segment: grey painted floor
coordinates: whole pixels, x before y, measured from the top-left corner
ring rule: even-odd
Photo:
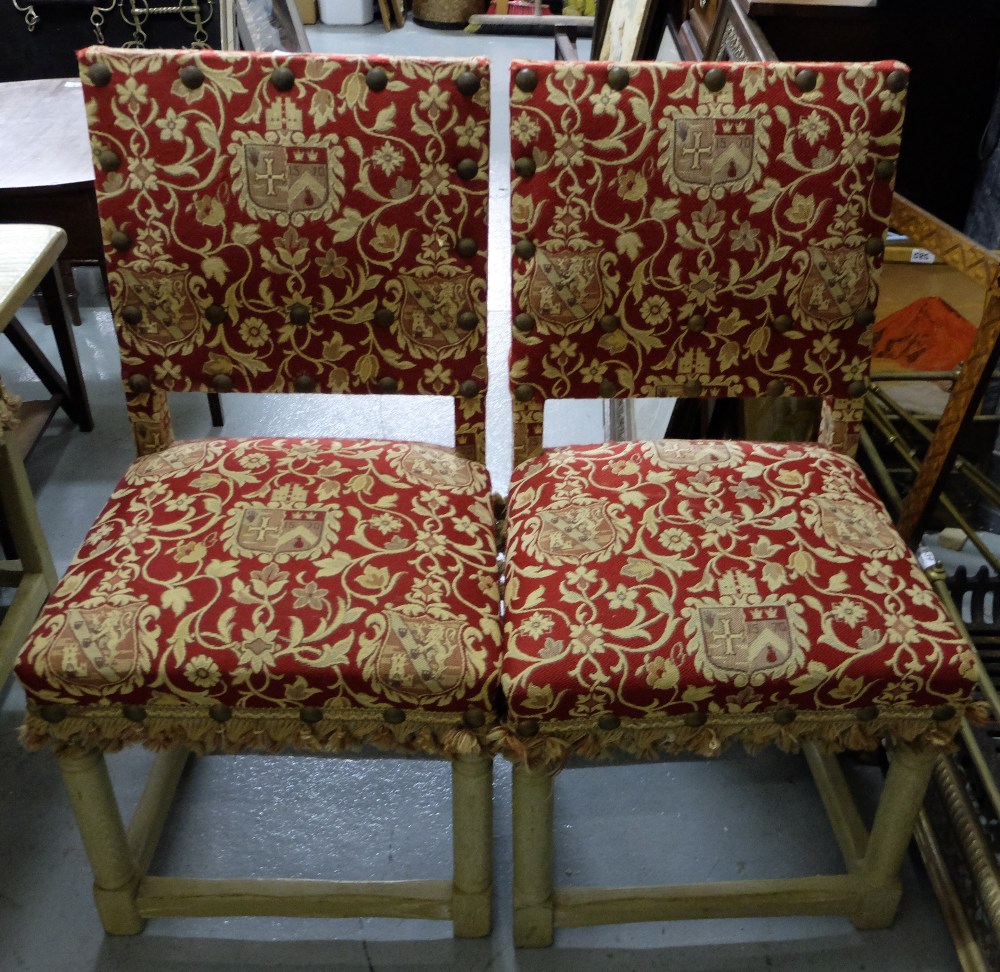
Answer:
[[[915,857],[906,863],[901,917],[888,931],[861,933],[840,917],[658,923],[560,931],[553,949],[514,951],[510,939],[510,771],[501,761],[495,771],[495,931],[481,941],[454,941],[445,923],[374,920],[319,921],[254,919],[155,920],[135,939],[105,938],[90,899],[88,868],[50,755],[23,753],[15,739],[24,704],[20,687],[11,683],[0,692],[0,972],[224,970],[234,969],[487,970],[638,970],[782,972],[947,972],[959,969],[935,899]],[[193,765],[183,783],[156,865],[163,873],[228,875],[287,874],[331,878],[446,877],[450,869],[448,771],[443,764],[397,760],[359,761],[249,757],[205,759]],[[838,853],[801,760],[771,754],[751,760],[734,754],[720,762],[589,769],[564,773],[556,785],[557,873],[565,883],[646,883],[825,872],[839,869]],[[58,568],[63,569],[133,453],[122,400],[110,317],[93,272],[79,272],[85,321],[77,335],[98,428],[87,436],[58,419],[30,458],[29,471]],[[422,413],[389,398],[375,399],[357,416],[348,402],[251,407],[226,399],[228,434],[268,432],[382,435],[449,441],[450,406]],[[502,96],[507,62],[512,54],[550,57],[551,40],[433,32],[408,24],[404,30],[315,28],[310,31],[314,49],[346,52],[483,53],[494,59],[494,92]],[[494,265],[490,301],[491,352],[490,465],[501,491],[510,476],[504,385],[508,309],[503,267]],[[493,233],[504,253],[506,186],[503,97],[495,109]],[[136,797],[149,754],[133,750],[110,759],[126,810]],[[174,413],[179,436],[210,435],[207,406],[194,396]],[[600,412],[567,413],[557,438],[591,440],[601,436]],[[35,397],[33,382],[4,341],[0,341],[0,374],[26,397]],[[878,770],[855,765],[851,773],[869,795],[880,784]],[[41,342],[48,337],[30,308],[22,318]]]

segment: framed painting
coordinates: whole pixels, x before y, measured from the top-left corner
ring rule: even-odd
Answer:
[[[722,0],[712,32],[705,50],[705,59],[711,61],[732,61],[741,62],[778,60],[778,58],[758,26],[746,13],[740,3],[735,0]]]
[[[647,54],[649,42],[657,12],[657,0],[604,0],[598,8],[598,22],[595,26],[595,36],[592,48],[596,60],[627,61],[640,59]]]

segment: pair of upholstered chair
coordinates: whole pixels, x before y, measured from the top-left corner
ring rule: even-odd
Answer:
[[[514,901],[517,944],[548,944],[553,926],[706,915],[846,913],[862,928],[890,923],[899,897],[897,872],[935,755],[947,746],[971,703],[975,661],[852,460],[907,80],[902,65],[636,65],[515,63],[511,91],[514,477],[499,523],[483,458],[490,71],[486,61],[94,50],[81,55],[125,393],[140,456],[127,472],[41,616],[17,666],[28,695],[25,743],[56,750],[93,868],[98,909],[109,933],[136,933],[154,915],[382,915],[452,919],[457,936],[485,935],[491,927],[491,758],[499,751],[514,761]],[[454,879],[377,883],[179,879],[145,874],[188,752],[336,752],[363,746],[447,758],[453,763]],[[715,754],[728,741],[806,749],[847,859],[846,875],[677,889],[553,889],[552,778],[570,756]],[[173,443],[166,397],[174,391],[434,394],[454,397],[456,445],[276,438]],[[823,397],[823,445],[656,441],[543,450],[544,401],[591,396]],[[887,785],[871,834],[846,803],[832,752],[894,743]],[[163,750],[128,833],[116,806],[101,754],[134,743]]]

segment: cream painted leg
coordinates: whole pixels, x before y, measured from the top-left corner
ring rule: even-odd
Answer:
[[[865,887],[851,918],[856,928],[887,928],[894,919],[901,894],[899,871],[911,837],[938,754],[931,750],[920,753],[901,747],[893,752],[884,788],[870,836],[860,877]]]
[[[554,901],[553,894],[553,774],[543,771],[533,772],[516,763],[513,770],[513,854],[514,942],[517,947],[541,947],[551,945],[553,940]]]
[[[116,935],[138,934],[145,924],[136,907],[136,891],[139,878],[102,754],[96,750],[76,755],[58,756],[59,765],[94,876],[94,896],[105,932]]]
[[[459,757],[452,762],[454,885],[452,903],[453,930],[456,937],[470,938],[490,935],[492,922],[492,759],[481,757]]]

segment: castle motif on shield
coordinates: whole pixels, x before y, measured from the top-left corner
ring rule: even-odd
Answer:
[[[412,344],[423,349],[437,352],[457,345],[468,334],[457,326],[459,312],[473,308],[473,300],[470,290],[471,275],[447,276],[440,274],[415,276],[402,274],[401,278],[404,289],[403,301],[400,313],[400,327]]]
[[[537,247],[524,302],[527,311],[539,321],[559,330],[584,323],[596,315],[604,303],[603,275],[600,271],[601,248],[575,249],[554,249]]]
[[[128,269],[121,269],[122,288],[121,306],[135,306],[141,310],[141,320],[135,325],[124,324],[140,340],[165,350],[188,339],[199,327],[202,315],[190,291],[188,271],[160,272],[149,270],[138,274]]]
[[[602,501],[595,499],[577,502],[559,509],[544,508],[539,512],[540,526],[537,539],[538,550],[544,556],[560,561],[582,561],[604,552],[615,544],[617,533]]]
[[[395,693],[415,700],[448,695],[461,686],[464,675],[464,656],[461,637],[464,624],[458,620],[442,620],[425,615],[413,616],[386,610],[388,625],[376,662],[377,680]]]
[[[119,607],[73,608],[69,610],[62,625],[48,647],[48,671],[61,673],[61,678],[71,685],[98,689],[121,685],[137,671],[140,652],[137,618],[145,606],[137,602]]]
[[[809,266],[800,291],[800,304],[807,315],[823,321],[831,322],[850,317],[856,310],[867,302],[870,282],[868,262],[865,253],[857,247],[824,248],[813,246],[808,249]]]

